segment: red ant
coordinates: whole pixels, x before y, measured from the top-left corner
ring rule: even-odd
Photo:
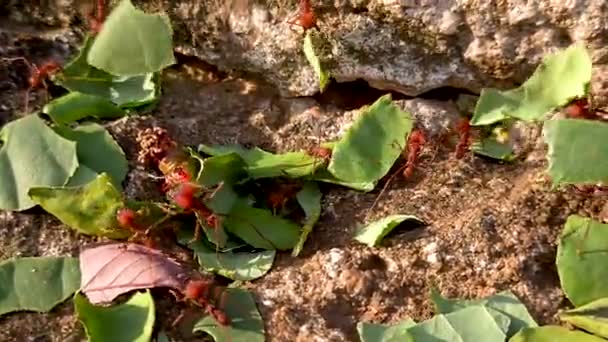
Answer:
[[[220,325],[225,326],[230,325],[231,321],[227,314],[210,302],[220,303],[225,293],[225,287],[216,285],[210,280],[189,280],[184,289],[183,294],[185,298],[194,302],[205,309],[205,311],[213,317]]]
[[[308,152],[311,156],[320,158],[327,162],[331,159],[332,155],[332,149],[324,147],[318,146],[314,146],[308,150]]]
[[[144,246],[151,248],[156,248],[157,246],[155,241],[150,236],[150,230],[156,225],[153,225],[147,228],[143,225],[138,222],[139,214],[133,210],[129,208],[122,208],[117,211],[116,218],[118,222],[120,227],[130,230],[133,234],[128,240],[138,240],[142,241]]]
[[[592,108],[592,107],[588,99],[582,98],[573,100],[569,105],[564,108],[567,117],[576,119],[599,120],[605,120],[606,118],[605,114],[607,112],[596,109]]]
[[[295,25],[302,27],[306,31],[312,28],[318,28],[316,21],[316,17],[313,11],[311,3],[309,0],[300,0],[298,17],[287,22],[288,24]]]
[[[375,206],[394,178],[403,170],[402,174],[404,178],[410,178],[413,174],[416,163],[421,150],[426,143],[426,138],[424,133],[419,129],[415,129],[409,135],[406,148],[402,152],[402,156],[406,158],[406,163],[390,176],[374,202],[368,211],[370,213]]]
[[[275,214],[277,209],[283,209],[289,200],[292,198],[301,190],[302,186],[296,183],[279,183],[268,193],[267,202],[268,204]]]
[[[456,147],[456,158],[461,159],[468,150],[471,142],[471,129],[470,122],[468,118],[463,118],[461,122],[457,124],[456,130],[459,135],[459,141]]]
[[[29,86],[25,94],[25,113],[29,112],[28,111],[29,103],[29,92],[38,88],[41,86],[45,89],[46,93],[46,100],[48,103],[48,87],[45,80],[49,77],[61,70],[61,66],[55,61],[50,61],[43,64],[39,67],[34,64],[30,63],[26,58],[22,57],[18,57],[14,58],[7,58],[3,60],[10,61],[22,60],[30,70],[30,75],[28,79]]]
[[[96,0],[96,6],[92,7],[88,14],[88,18],[90,23],[90,29],[92,34],[98,34],[101,30],[103,28],[103,24],[105,20],[105,0]]]

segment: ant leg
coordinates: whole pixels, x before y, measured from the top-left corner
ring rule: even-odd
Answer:
[[[201,225],[200,225],[198,217],[200,215],[196,215],[197,217],[195,225],[195,229],[193,238],[188,242],[191,243],[192,243],[196,241],[199,241],[201,237]]]

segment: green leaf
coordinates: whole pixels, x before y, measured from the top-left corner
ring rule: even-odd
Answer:
[[[602,298],[580,307],[560,313],[560,319],[591,333],[608,339],[608,298]]]
[[[77,294],[74,298],[75,309],[80,320],[85,328],[89,342],[103,341],[122,342],[149,342],[152,336],[155,318],[155,305],[152,296],[149,291],[136,293],[125,303],[108,307],[91,305],[83,295]]]
[[[97,178],[99,174],[95,171],[84,165],[79,165],[79,166],[73,176],[69,180],[65,187],[75,187],[84,185],[91,182]]]
[[[328,183],[335,184],[357,190],[367,192],[372,191],[375,187],[375,182],[351,182],[347,180],[341,180],[332,175],[330,172],[325,169],[321,169],[314,172],[311,180]]]
[[[508,316],[510,320],[510,324],[506,333],[508,337],[513,335],[523,328],[536,327],[537,324],[529,313],[524,304],[520,302],[518,298],[510,291],[504,291],[492,296],[486,298],[473,300],[450,299],[442,297],[440,293],[434,288],[431,289],[431,299],[436,307],[436,312],[444,314],[460,310],[467,307],[479,305],[486,307],[490,313],[494,316],[496,311],[501,314]]]
[[[86,39],[82,48],[77,57],[66,66],[61,73],[57,74],[53,79],[54,83],[58,84],[72,92],[78,92],[103,98],[112,102],[122,108],[141,106],[152,102],[156,100],[158,96],[157,92],[158,88],[155,83],[155,74],[151,73],[131,77],[115,76],[103,71],[90,66],[87,61],[87,56],[93,43],[94,39],[89,36]]]
[[[265,209],[253,208],[244,203],[239,202],[234,207],[232,211],[224,221],[224,226],[228,232],[233,234],[255,248],[285,250],[293,248],[298,242],[300,233],[298,225],[286,219],[272,215],[271,211]]]
[[[99,119],[109,119],[118,118],[124,116],[125,112],[117,107],[111,102],[101,97],[77,92],[72,92],[68,94],[53,100],[44,106],[43,113],[49,115],[54,122],[61,125],[71,123],[89,117],[93,117]]]
[[[413,338],[413,341],[437,342],[442,341],[470,341],[501,342],[505,341],[506,336],[503,331],[506,331],[509,324],[509,319],[505,315],[503,320],[499,323],[495,322],[495,318],[484,306],[472,306],[447,314],[438,315],[429,320],[417,324],[407,330]]]
[[[185,244],[194,251],[197,260],[202,269],[208,272],[212,272],[231,279],[245,281],[256,279],[261,277],[267,273],[271,268],[276,254],[275,250],[251,253],[249,252],[227,252],[221,253],[214,250],[201,241],[189,242],[192,238],[192,234],[180,233],[179,243]]]
[[[329,83],[330,79],[330,73],[324,68],[322,63],[320,59],[317,54],[315,47],[319,42],[320,37],[311,30],[308,30],[304,39],[303,46],[303,51],[307,60],[312,67],[314,71],[317,75],[319,79],[319,84],[320,92],[324,91]]]
[[[396,324],[389,326],[360,322],[357,325],[357,329],[361,342],[414,342],[413,338],[407,331],[407,329],[417,324],[412,319],[406,319]]]
[[[172,30],[169,18],[163,14],[148,14],[134,7],[130,0],[122,0],[114,9],[106,19],[103,28],[94,41],[87,56],[87,60],[90,65],[114,75],[121,76],[134,76],[157,72],[175,63],[172,40]]]
[[[36,205],[27,195],[29,189],[33,187],[60,186],[65,185],[78,168],[78,162],[75,143],[64,138],[57,134],[50,128],[36,115],[29,115],[23,118],[8,123],[0,131],[0,140],[3,144],[0,150],[0,208],[6,210],[26,210]]]
[[[608,183],[608,144],[604,143],[608,136],[608,123],[588,120],[570,119],[546,121],[543,130],[544,139],[548,146],[548,152],[547,157],[549,161],[548,173],[551,177],[554,185],[569,184],[579,184],[583,183],[596,184],[600,182]]]
[[[304,152],[289,152],[281,154],[276,154],[268,152],[258,148],[247,149],[239,145],[221,145],[215,146],[199,145],[199,151],[214,156],[219,156],[234,153],[240,156],[245,162],[247,166],[246,170],[250,178],[254,179],[276,177],[284,177],[297,178],[307,176],[311,174],[323,165],[313,157]]]
[[[512,161],[515,157],[512,147],[509,144],[501,143],[492,138],[486,138],[471,145],[471,151],[479,155],[499,160]]]
[[[223,307],[231,322],[230,326],[219,326],[215,320],[210,316],[204,318],[195,324],[192,332],[203,332],[212,336],[216,342],[262,342],[265,340],[264,331],[264,325],[262,319],[251,294],[245,290],[233,288],[227,288]]]
[[[11,312],[24,310],[31,311],[46,312],[65,300],[73,294],[80,286],[80,272],[78,259],[69,257],[25,257],[7,260],[0,263],[0,315]]]
[[[580,331],[573,331],[563,327],[557,326],[552,326],[546,326],[531,328],[527,328],[522,330],[510,339],[509,342],[605,342],[606,340],[600,338]]]
[[[301,190],[296,195],[297,201],[304,211],[306,218],[299,240],[292,252],[292,256],[298,256],[302,249],[309,235],[320,216],[321,212],[321,201],[322,195],[316,183],[314,182],[306,182]]]
[[[203,186],[210,187],[217,185],[222,182],[232,184],[246,177],[247,178],[246,165],[243,159],[236,153],[231,153],[210,157],[202,160],[202,165],[200,173],[196,181]]]
[[[117,188],[121,188],[121,184],[125,177],[128,171],[128,164],[123,150],[106,130],[103,126],[93,123],[79,125],[74,129],[64,126],[55,127],[55,131],[62,136],[77,143],[77,154],[80,164],[99,174],[104,173],[108,173]]]
[[[405,221],[410,220],[423,224],[424,222],[415,216],[409,215],[390,215],[360,228],[354,237],[354,239],[371,247],[378,245],[384,237],[392,231],[397,226]]]
[[[501,91],[494,89],[483,89],[471,121],[471,125],[488,125],[511,117],[525,121],[531,121],[542,120],[549,111],[567,104],[573,99],[586,95],[591,78],[592,61],[586,49],[582,44],[575,44],[567,49],[548,56],[525,83],[518,88],[505,91]]]
[[[119,227],[116,218],[117,211],[124,206],[123,199],[107,174],[103,173],[90,183],[83,186],[70,188],[32,188],[29,193],[33,201],[38,204],[48,212],[57,217],[61,222],[82,233],[88,235],[104,236],[115,239],[128,237],[131,233]]]
[[[385,176],[391,168],[405,147],[406,137],[412,129],[412,119],[409,113],[404,112],[392,103],[390,93],[380,98],[372,105],[361,110],[357,119],[337,143],[334,148],[328,169],[336,178],[350,182],[363,183],[373,183]]]
[[[573,304],[578,307],[608,296],[608,283],[604,280],[608,279],[608,269],[605,264],[608,254],[608,224],[603,224],[594,220],[576,215],[570,215],[567,220],[558,244],[556,261],[562,289]]]

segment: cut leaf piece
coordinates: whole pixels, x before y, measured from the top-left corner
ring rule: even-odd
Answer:
[[[557,326],[541,326],[543,327],[527,328],[522,330],[510,339],[509,342],[604,342],[607,340],[579,331],[573,331],[563,327]]]
[[[109,243],[85,249],[80,255],[81,283],[81,290],[93,304],[108,303],[118,296],[134,290],[158,287],[165,287],[182,290],[188,278],[189,274],[185,267],[160,251],[137,244],[127,243]]]
[[[78,263],[78,259],[69,257],[25,257],[7,260],[0,263],[0,310],[0,315],[16,311],[31,311],[46,312],[71,296],[80,287],[80,275]]]
[[[158,93],[154,73],[130,77],[114,76],[108,73],[90,66],[87,61],[87,57],[94,40],[91,36],[87,37],[83,46],[77,57],[72,61],[58,74],[53,79],[54,83],[58,84],[73,92],[78,92],[103,98],[112,102],[122,108],[133,107],[149,104],[157,99]]]
[[[556,261],[562,289],[573,304],[578,307],[602,298],[608,297],[608,283],[604,280],[608,279],[608,269],[605,264],[608,254],[608,224],[603,224],[594,220],[576,215],[570,215],[567,220],[558,244]]]
[[[224,225],[228,232],[233,234],[255,248],[285,250],[293,248],[297,243],[299,238],[300,232],[299,226],[292,221],[275,216],[268,210],[264,209],[254,208],[239,202],[234,207],[232,211],[224,221]]]
[[[114,9],[104,22],[103,28],[94,40],[87,57],[87,61],[92,66],[118,76],[134,76],[157,72],[175,63],[172,40],[172,30],[169,18],[163,14],[148,14],[134,7],[130,0],[122,0]]]
[[[526,121],[542,120],[549,111],[567,104],[573,99],[586,95],[591,78],[592,61],[586,49],[583,44],[576,44],[564,50],[546,57],[530,78],[518,88],[506,91],[501,91],[494,89],[483,89],[476,106],[471,125],[488,125],[511,117]]]
[[[83,186],[70,188],[31,188],[29,193],[32,200],[65,224],[84,234],[109,237],[114,239],[127,237],[132,234],[119,226],[116,217],[117,210],[125,206],[120,193],[113,185],[108,175],[104,173],[100,175],[93,181]]]
[[[357,325],[357,329],[359,336],[361,342],[414,342],[413,338],[407,331],[407,329],[417,324],[412,319],[406,319],[397,324],[389,326],[379,324],[375,324],[359,322]]]
[[[230,154],[225,154],[202,159],[202,165],[200,173],[197,179],[198,183],[206,187],[212,187],[222,183],[233,184],[242,179],[247,177],[246,165],[243,159],[236,153],[228,153]]]
[[[591,333],[608,339],[608,298],[601,298],[583,306],[560,313],[560,319]]]
[[[77,143],[77,154],[80,165],[83,165],[99,174],[106,173],[110,176],[114,185],[120,189],[123,181],[128,171],[128,164],[123,150],[103,126],[93,123],[79,125],[74,129],[64,126],[55,127],[55,131],[62,136]]]
[[[347,180],[342,180],[338,179],[325,169],[321,169],[314,172],[311,180],[328,183],[334,184],[346,187],[356,190],[367,192],[372,191],[375,187],[376,182],[350,182]]]
[[[53,100],[44,106],[43,113],[48,114],[55,123],[62,125],[74,122],[89,117],[93,117],[99,119],[112,119],[121,117],[125,115],[124,111],[118,108],[115,104],[101,97],[77,92],[73,92]]]
[[[230,279],[245,281],[256,279],[261,277],[267,273],[272,266],[276,252],[273,250],[253,253],[247,252],[230,252],[220,253],[211,248],[201,241],[197,241],[189,243],[193,235],[181,233],[180,236],[180,243],[185,244],[194,251],[197,260],[202,269],[209,272],[213,272]]]
[[[147,291],[143,293],[136,293],[125,303],[108,307],[97,306],[90,304],[84,296],[77,294],[74,299],[75,310],[79,319],[84,326],[88,338],[90,342],[102,341],[125,342],[149,342],[152,336],[155,318],[155,305],[151,294]]]
[[[508,337],[513,335],[523,328],[536,327],[537,324],[529,313],[524,304],[520,302],[518,298],[510,291],[505,291],[489,297],[481,299],[472,300],[450,299],[442,297],[440,293],[434,288],[431,289],[431,299],[435,305],[436,312],[444,314],[457,311],[470,306],[480,305],[486,307],[494,317],[494,310],[510,318],[510,324],[506,333]]]
[[[32,208],[35,204],[28,195],[29,188],[34,187],[64,186],[75,172],[78,166],[78,160],[76,150],[76,143],[66,139],[57,134],[50,128],[36,115],[29,115],[23,118],[13,121],[5,125],[0,132],[0,209],[9,210],[23,210]]]
[[[414,221],[420,224],[424,224],[423,220],[411,215],[390,215],[360,228],[356,234],[354,239],[371,247],[378,245],[384,237],[392,231],[397,226],[405,221],[410,220]]]
[[[259,178],[282,177],[298,178],[310,175],[317,169],[324,166],[313,157],[304,152],[289,152],[281,154],[274,154],[258,148],[247,149],[239,145],[227,145],[215,146],[199,145],[199,151],[213,156],[217,156],[235,153],[239,155],[245,162],[247,166],[246,170],[250,178],[255,179]]]
[[[471,144],[471,151],[479,155],[499,160],[508,161],[512,161],[515,157],[513,150],[508,144],[501,143],[491,138],[486,138],[478,142]]]
[[[559,120],[552,120],[545,122],[543,130],[544,139],[548,146],[547,157],[549,161],[548,173],[551,177],[554,185],[569,184],[587,184],[608,183],[608,144],[604,143],[608,134],[608,123],[597,121],[573,119],[563,119]]]
[[[337,178],[341,180],[356,183],[373,183],[385,176],[391,168],[405,147],[406,138],[412,128],[413,123],[410,114],[403,111],[393,104],[390,94],[380,97],[372,106],[362,108],[356,120],[339,141],[335,144],[328,170]]]
[[[309,63],[318,77],[319,81],[319,86],[320,92],[324,91],[329,83],[330,79],[330,74],[323,66],[323,64],[318,55],[316,51],[316,47],[321,44],[320,39],[319,32],[317,31],[308,30],[304,39],[303,46],[303,50],[306,57]]]
[[[223,309],[232,322],[229,326],[219,326],[215,320],[210,315],[204,318],[195,324],[192,332],[201,332],[206,333],[212,336],[216,342],[263,342],[265,339],[263,321],[251,294],[245,290],[233,288],[228,288],[225,293]]]
[[[505,341],[506,336],[503,331],[507,331],[509,324],[509,317],[503,316],[504,320],[497,322],[492,314],[483,306],[472,306],[448,314],[435,316],[434,318],[417,324],[407,330],[412,336],[414,341],[470,341],[501,342]]]
[[[316,183],[314,182],[306,182],[301,190],[296,194],[296,198],[299,204],[302,208],[306,216],[305,222],[298,242],[292,252],[292,256],[298,256],[302,249],[308,237],[319,218],[321,213],[321,201],[322,195]]]

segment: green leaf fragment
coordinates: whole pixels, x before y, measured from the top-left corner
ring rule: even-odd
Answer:
[[[409,113],[404,112],[392,103],[390,94],[380,97],[372,106],[363,108],[356,120],[334,147],[331,160],[327,169],[336,177],[341,180],[356,183],[373,183],[385,176],[391,168],[405,147],[406,137],[412,129],[413,121]]]
[[[106,19],[103,28],[94,41],[87,56],[87,60],[90,65],[114,75],[121,76],[134,76],[161,71],[162,69],[175,63],[172,40],[172,30],[169,18],[163,14],[148,14],[134,7],[130,0],[122,0],[114,9]]]
[[[467,307],[480,305],[486,307],[492,316],[499,316],[498,319],[502,319],[501,316],[506,315],[510,320],[510,324],[505,332],[508,336],[512,336],[520,330],[524,328],[532,327],[536,327],[537,324],[529,313],[524,304],[520,302],[518,298],[510,291],[504,291],[495,295],[485,298],[472,300],[450,299],[442,297],[440,293],[434,288],[431,291],[431,299],[436,307],[436,312],[444,314],[457,311]]]
[[[479,155],[499,160],[508,161],[512,161],[515,157],[512,147],[508,144],[499,142],[492,138],[486,138],[471,145],[471,151]]]
[[[510,339],[509,342],[605,342],[606,340],[600,338],[580,331],[575,331],[559,326],[541,326],[543,327],[527,328],[522,330]]]
[[[90,342],[102,341],[125,342],[149,342],[152,336],[155,318],[155,305],[152,296],[149,291],[136,293],[125,303],[108,307],[92,305],[88,301],[83,295],[77,294],[74,298],[75,309],[80,320],[85,327],[86,333]]]
[[[390,215],[360,228],[354,237],[354,239],[371,247],[378,245],[384,237],[400,224],[406,221],[411,220],[423,224],[424,222],[415,216],[409,215]]]
[[[376,182],[351,182],[347,180],[341,180],[332,175],[330,172],[325,169],[320,169],[313,174],[312,180],[322,182],[339,185],[350,188],[355,190],[367,192],[372,191],[375,187]]]
[[[378,324],[367,323],[359,322],[357,325],[357,329],[359,336],[361,342],[414,342],[413,338],[407,330],[416,324],[412,319],[406,319],[394,325],[389,326]]]
[[[321,162],[304,152],[289,152],[281,154],[276,154],[268,152],[258,148],[248,149],[238,145],[208,146],[204,145],[200,145],[198,150],[213,156],[218,156],[236,152],[246,163],[246,170],[250,178],[255,179],[261,178],[282,177],[297,178],[310,175],[317,169],[323,166]]]
[[[81,166],[85,166],[98,174],[107,173],[111,178],[116,187],[121,188],[121,184],[125,177],[128,171],[128,164],[123,150],[103,126],[93,123],[79,125],[74,129],[64,126],[55,127],[55,131],[65,138],[76,142],[78,159]]]
[[[29,193],[32,200],[65,224],[82,233],[88,235],[104,236],[111,238],[126,238],[131,233],[119,227],[116,218],[117,210],[125,206],[120,192],[113,185],[109,176],[105,173],[100,175],[93,181],[83,186],[70,188],[59,187],[55,188],[32,188]]]
[[[247,176],[246,165],[242,158],[237,153],[230,153],[203,159],[200,173],[196,181],[203,186],[210,187],[223,183],[233,184]]]
[[[546,57],[530,78],[521,86],[515,89],[504,91],[483,88],[470,125],[488,125],[511,117],[525,121],[531,121],[542,120],[549,111],[567,104],[573,99],[586,95],[591,78],[592,63],[588,52],[582,44],[576,44],[564,50]]]
[[[560,319],[591,333],[608,339],[608,298],[601,298],[590,303],[574,309],[563,312],[560,315]]]
[[[230,214],[224,219],[224,226],[228,232],[233,234],[255,248],[285,250],[293,248],[299,240],[300,230],[298,225],[291,221],[283,218],[272,215],[270,210],[255,208],[251,207],[244,203],[237,203]]]
[[[547,157],[549,161],[548,173],[551,177],[554,185],[569,184],[587,184],[608,183],[608,144],[602,142],[608,135],[608,123],[588,120],[570,119],[562,119],[560,120],[552,120],[545,122],[543,131],[544,139],[548,146],[548,152]]]
[[[509,323],[508,317],[504,316],[504,320],[497,322],[492,314],[484,306],[471,306],[451,313],[438,315],[426,321],[417,324],[407,330],[411,335],[414,341],[434,342],[447,341],[461,342],[468,341],[503,342],[507,336],[503,332],[507,330]]]
[[[76,150],[76,143],[66,139],[57,134],[50,128],[36,115],[29,115],[23,118],[13,121],[5,125],[0,132],[0,140],[3,144],[0,149],[0,208],[6,210],[26,210],[36,205],[27,195],[29,189],[33,187],[60,186],[65,185],[75,172],[78,166],[78,160]]]
[[[149,73],[131,77],[115,76],[91,66],[87,61],[87,57],[94,40],[92,37],[87,37],[81,50],[76,58],[66,65],[62,72],[56,75],[53,80],[53,82],[73,92],[77,92],[93,96],[97,96],[112,102],[122,108],[134,107],[148,104],[154,101],[158,98],[158,89],[156,77],[154,73]]]
[[[30,311],[45,312],[49,311],[58,304],[70,297],[80,286],[80,272],[78,259],[70,257],[25,257],[6,260],[0,263],[0,315],[16,311]]]
[[[275,250],[250,253],[251,252],[225,252],[221,253],[214,250],[201,241],[189,242],[191,238],[191,234],[181,234],[180,239],[180,243],[187,243],[188,247],[194,251],[197,260],[202,269],[206,271],[216,273],[227,278],[235,280],[247,281],[259,278],[266,274],[271,268],[276,254]]]
[[[298,256],[302,249],[308,237],[319,218],[321,213],[321,201],[322,195],[316,183],[312,182],[306,182],[301,190],[296,194],[296,198],[299,204],[302,208],[306,216],[304,225],[298,241],[292,252],[292,256]]]
[[[324,67],[316,51],[316,46],[319,42],[320,37],[311,30],[308,30],[304,39],[303,46],[303,51],[309,63],[317,75],[319,80],[319,84],[320,92],[324,91],[329,83],[330,79],[330,74]]]
[[[558,244],[556,262],[562,288],[569,300],[577,307],[584,305],[608,296],[608,283],[604,280],[608,279],[608,270],[606,263],[608,252],[608,224],[603,224],[594,220],[576,215],[570,215],[567,220]]]
[[[211,316],[207,316],[195,324],[192,332],[201,332],[206,333],[212,336],[216,342],[263,342],[265,339],[263,322],[254,300],[251,294],[245,290],[233,288],[229,288],[225,294],[225,299],[223,307],[231,322],[229,326],[220,326]]]
[[[62,125],[74,122],[89,117],[93,117],[99,119],[112,119],[124,116],[125,112],[109,101],[101,97],[77,92],[72,92],[54,100],[44,106],[43,113],[48,114],[55,123]]]

